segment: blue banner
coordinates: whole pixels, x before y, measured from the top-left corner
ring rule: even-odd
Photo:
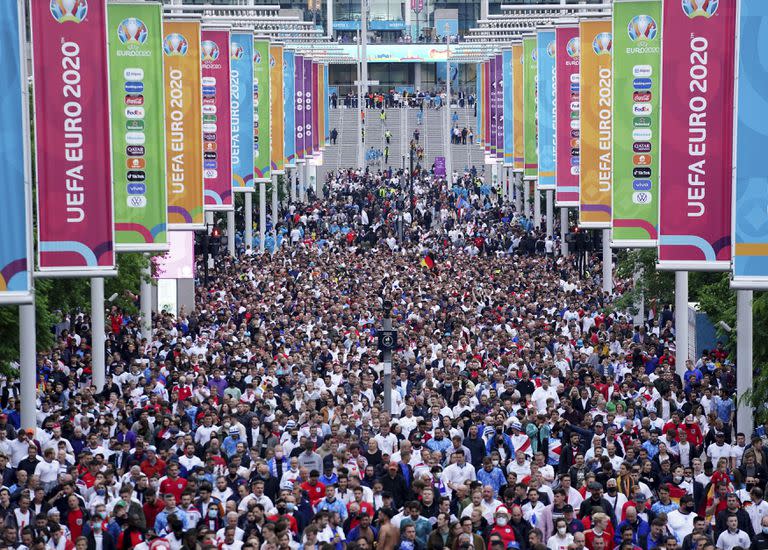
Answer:
[[[284,99],[284,152],[286,159],[286,167],[295,167],[295,157],[296,153],[295,142],[295,91],[294,87],[295,53],[286,49],[284,52],[284,69],[283,73]]]
[[[30,238],[31,226],[28,217],[28,187],[25,180],[28,175],[26,168],[29,157],[25,150],[25,141],[28,141],[27,99],[26,95],[27,83],[23,74],[19,10],[22,4],[14,0],[6,0],[0,4],[0,33],[4,45],[0,54],[0,77],[6,90],[0,103],[0,161],[3,167],[3,176],[0,180],[0,194],[3,198],[4,212],[0,219],[0,230],[4,240],[0,248],[0,303],[28,303],[32,301],[31,290]]]
[[[739,5],[737,40],[738,58],[736,100],[737,120],[735,126],[735,168],[733,212],[733,273],[732,286],[739,288],[768,288],[768,198],[768,174],[765,169],[765,153],[768,148],[768,119],[764,91],[768,85],[768,60],[757,52],[764,52],[768,47],[768,29],[764,23],[768,18],[768,3],[763,0],[743,0]]]
[[[538,135],[538,176],[537,187],[541,189],[554,190],[556,186],[555,169],[555,97],[554,90],[555,78],[555,30],[538,30],[537,35],[538,93],[537,111]]]
[[[503,159],[504,166],[513,166],[513,95],[512,72],[512,53],[511,49],[506,49],[502,51],[502,71],[503,109],[503,134],[504,138]]]
[[[253,173],[254,160],[253,156],[254,122],[253,95],[252,91],[253,81],[253,44],[252,33],[231,33],[230,45],[231,59],[231,99],[232,159],[233,191],[241,191],[254,188]]]
[[[323,92],[324,96],[323,100],[325,105],[324,128],[325,143],[328,144],[330,139],[330,98],[329,75],[329,66],[327,63],[323,65],[324,77],[324,88]]]

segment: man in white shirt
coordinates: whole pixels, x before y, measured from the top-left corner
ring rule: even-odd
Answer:
[[[716,542],[716,547],[720,550],[731,550],[738,546],[742,548],[748,548],[752,545],[750,539],[746,532],[743,531],[738,528],[738,518],[734,515],[727,518],[727,530],[721,533]]]
[[[716,436],[715,443],[710,444],[707,448],[706,454],[710,459],[713,465],[716,465],[720,458],[726,458],[730,467],[733,454],[732,451],[731,446],[724,441],[725,434],[721,431],[717,431]]]
[[[686,494],[680,498],[679,508],[670,512],[667,514],[669,530],[675,535],[680,544],[686,536],[693,532],[694,524],[694,520],[696,516],[693,496]]]
[[[762,532],[761,520],[768,515],[768,503],[763,498],[763,492],[761,488],[757,487],[753,487],[750,492],[751,501],[752,501],[750,506],[746,506],[745,509],[751,520],[755,535]]]
[[[528,491],[528,501],[521,509],[525,520],[529,522],[534,527],[541,527],[541,516],[544,511],[545,506],[543,504],[539,499],[539,495],[538,490],[534,488],[530,488]]]
[[[532,399],[535,404],[538,411],[545,411],[547,399],[552,398],[555,405],[559,405],[559,398],[555,388],[551,387],[549,377],[543,377],[541,381],[542,385],[534,390],[532,395]]]
[[[449,497],[457,487],[465,485],[466,481],[476,481],[476,473],[474,468],[471,464],[467,464],[464,453],[460,451],[452,453],[451,458],[452,463],[444,469],[441,479],[446,487]]]

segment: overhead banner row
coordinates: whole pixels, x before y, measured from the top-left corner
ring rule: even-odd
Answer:
[[[328,135],[328,66],[247,30],[203,24],[199,17],[164,18],[160,2],[30,2],[33,71],[32,80],[37,228],[37,269],[43,273],[94,276],[115,269],[115,252],[168,250],[168,230],[203,230],[205,211],[233,210],[233,192],[245,192],[323,151]],[[6,231],[0,251],[0,302],[22,300],[32,287],[31,185],[27,160],[31,151],[27,117],[28,94],[24,58],[24,1],[11,0],[0,6],[0,32],[6,45],[0,70],[6,96],[0,105],[5,176],[0,182],[7,209],[0,227]]]
[[[511,42],[477,67],[478,133],[490,159],[518,172],[542,190],[554,190],[556,206],[578,208],[580,227],[612,229],[613,247],[658,247],[660,268],[680,270],[733,270],[734,287],[768,288],[768,189],[763,159],[768,148],[768,106],[761,92],[768,83],[768,66],[759,52],[768,47],[768,3],[763,0],[614,0],[612,17],[563,20]]]

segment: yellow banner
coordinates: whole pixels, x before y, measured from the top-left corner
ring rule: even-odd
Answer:
[[[270,53],[270,102],[271,114],[270,118],[271,124],[271,166],[272,170],[279,174],[284,173],[285,167],[284,148],[283,139],[280,139],[284,132],[284,108],[283,85],[283,45],[270,45],[269,51]]]
[[[201,64],[201,24],[195,21],[166,21],[163,28],[165,103],[166,159],[169,229],[202,229],[204,225],[203,206],[204,202],[202,169],[203,161]],[[207,152],[215,153],[215,142],[205,142]]]
[[[518,43],[512,45],[512,64],[513,104],[513,169],[522,171],[524,168],[524,143],[523,139],[524,135],[523,102],[523,45]]]
[[[588,228],[611,228],[612,132],[612,32],[610,20],[580,21],[580,121],[578,129],[580,133],[580,172],[579,225]]]

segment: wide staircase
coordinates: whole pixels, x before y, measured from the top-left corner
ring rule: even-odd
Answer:
[[[338,136],[336,145],[327,144],[323,157],[324,166],[318,168],[318,177],[324,178],[329,171],[341,168],[357,167],[358,147],[365,147],[364,160],[371,148],[384,152],[385,146],[385,130],[389,130],[392,134],[389,146],[389,161],[384,163],[384,158],[365,160],[366,165],[373,170],[391,167],[395,169],[409,166],[409,144],[413,136],[414,129],[418,128],[420,135],[419,143],[424,150],[423,168],[429,169],[437,156],[445,156],[444,149],[445,113],[443,109],[424,109],[420,125],[418,118],[418,108],[385,109],[386,119],[382,121],[380,117],[380,110],[370,109],[366,110],[365,145],[361,143],[357,122],[358,110],[341,108],[329,110],[330,118],[330,129],[337,128]],[[451,145],[454,171],[468,170],[474,165],[480,172],[484,163],[483,148],[475,144]],[[476,137],[476,119],[473,108],[452,106],[451,115],[458,114],[458,119],[455,123],[460,128],[471,128]]]

